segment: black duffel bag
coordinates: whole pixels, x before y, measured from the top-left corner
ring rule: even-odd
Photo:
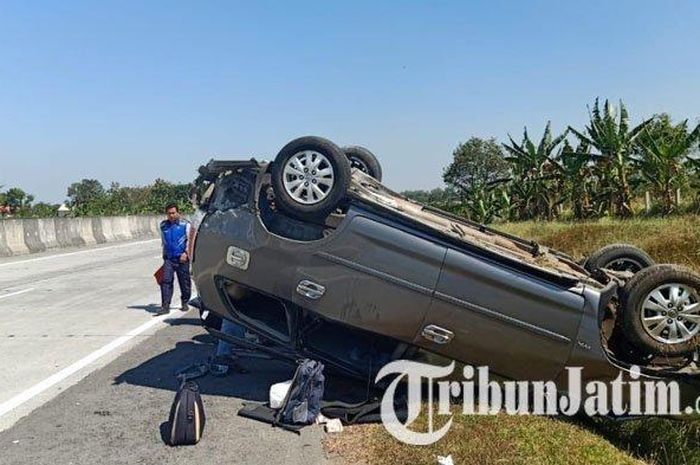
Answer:
[[[172,405],[169,418],[169,425],[170,431],[169,444],[173,446],[184,445],[193,445],[198,443],[202,436],[205,424],[205,416],[203,404],[197,383],[193,381],[184,381],[179,388]]]

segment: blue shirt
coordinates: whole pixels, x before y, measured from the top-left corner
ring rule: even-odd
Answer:
[[[191,225],[189,221],[181,218],[173,222],[165,220],[160,223],[160,228],[163,252],[163,259],[178,259],[183,253],[187,251],[188,241],[191,230]]]

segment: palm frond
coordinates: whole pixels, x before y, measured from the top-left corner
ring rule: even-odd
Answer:
[[[590,138],[577,130],[570,126],[568,128],[569,132],[570,131],[579,139],[581,143],[584,143],[590,146],[594,146],[596,145],[594,141]]]

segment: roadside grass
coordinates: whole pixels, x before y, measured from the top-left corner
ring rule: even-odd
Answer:
[[[631,451],[635,456],[643,458],[650,463],[667,465],[683,464],[700,465],[700,420],[672,420],[661,418],[650,418],[621,422],[617,422],[607,419],[597,418],[585,420],[590,430],[596,432],[620,448]]]
[[[327,437],[326,449],[351,463],[392,465],[407,464],[436,464],[438,455],[452,455],[455,464],[623,464],[642,463],[670,465],[681,464],[700,464],[700,420],[677,421],[660,418],[652,418],[620,422],[599,418],[579,418],[571,420],[531,416],[512,416],[502,414],[495,416],[471,416],[455,415],[452,429],[443,439],[430,446],[408,446],[392,438],[381,425],[361,425],[349,427],[340,435]],[[619,242],[631,243],[645,249],[658,263],[679,263],[700,272],[700,215],[686,215],[664,218],[638,218],[627,220],[604,219],[586,222],[526,222],[496,224],[497,228],[559,250],[580,258],[607,244]],[[425,431],[426,419],[422,415],[416,422],[416,430]]]
[[[643,464],[629,453],[618,448],[600,436],[577,424],[547,417],[498,415],[494,416],[464,416],[457,413],[449,432],[437,443],[427,446],[412,446],[402,443],[390,436],[381,424],[349,426],[342,434],[326,438],[325,447],[331,454],[340,456],[349,463],[376,464],[380,465],[427,464],[436,465],[438,456],[451,455],[455,464],[552,465],[576,465]],[[411,428],[417,431],[426,431],[427,415],[421,415]]]
[[[540,222],[534,221],[496,224],[495,227],[506,232],[537,241],[543,245],[568,253],[578,258],[585,256],[605,245],[617,242],[626,242],[640,247],[646,251],[659,263],[675,263],[688,266],[700,273],[700,215],[683,215],[664,218],[638,218],[627,220],[602,219],[597,221],[579,222]]]

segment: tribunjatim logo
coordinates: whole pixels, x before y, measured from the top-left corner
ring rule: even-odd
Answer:
[[[444,367],[406,360],[397,360],[387,364],[377,374],[375,382],[393,376],[384,393],[381,403],[381,418],[386,430],[397,439],[410,445],[426,445],[434,443],[446,435],[452,425],[454,414],[473,415],[495,415],[501,412],[511,415],[572,415],[581,412],[591,416],[606,415],[624,416],[659,415],[677,415],[699,411],[698,405],[680,410],[679,384],[672,380],[640,380],[640,367],[632,366],[625,374],[621,371],[615,379],[609,382],[595,381],[582,382],[582,367],[565,367],[568,390],[560,393],[554,381],[491,381],[488,367],[465,366],[462,371],[463,380],[457,381],[452,377],[455,367],[454,361]],[[405,420],[399,418],[395,406],[397,404],[399,389],[402,384],[401,395],[406,397],[407,413]],[[427,411],[427,431],[415,431],[412,427],[425,407]],[[462,406],[455,414],[455,404]]]

